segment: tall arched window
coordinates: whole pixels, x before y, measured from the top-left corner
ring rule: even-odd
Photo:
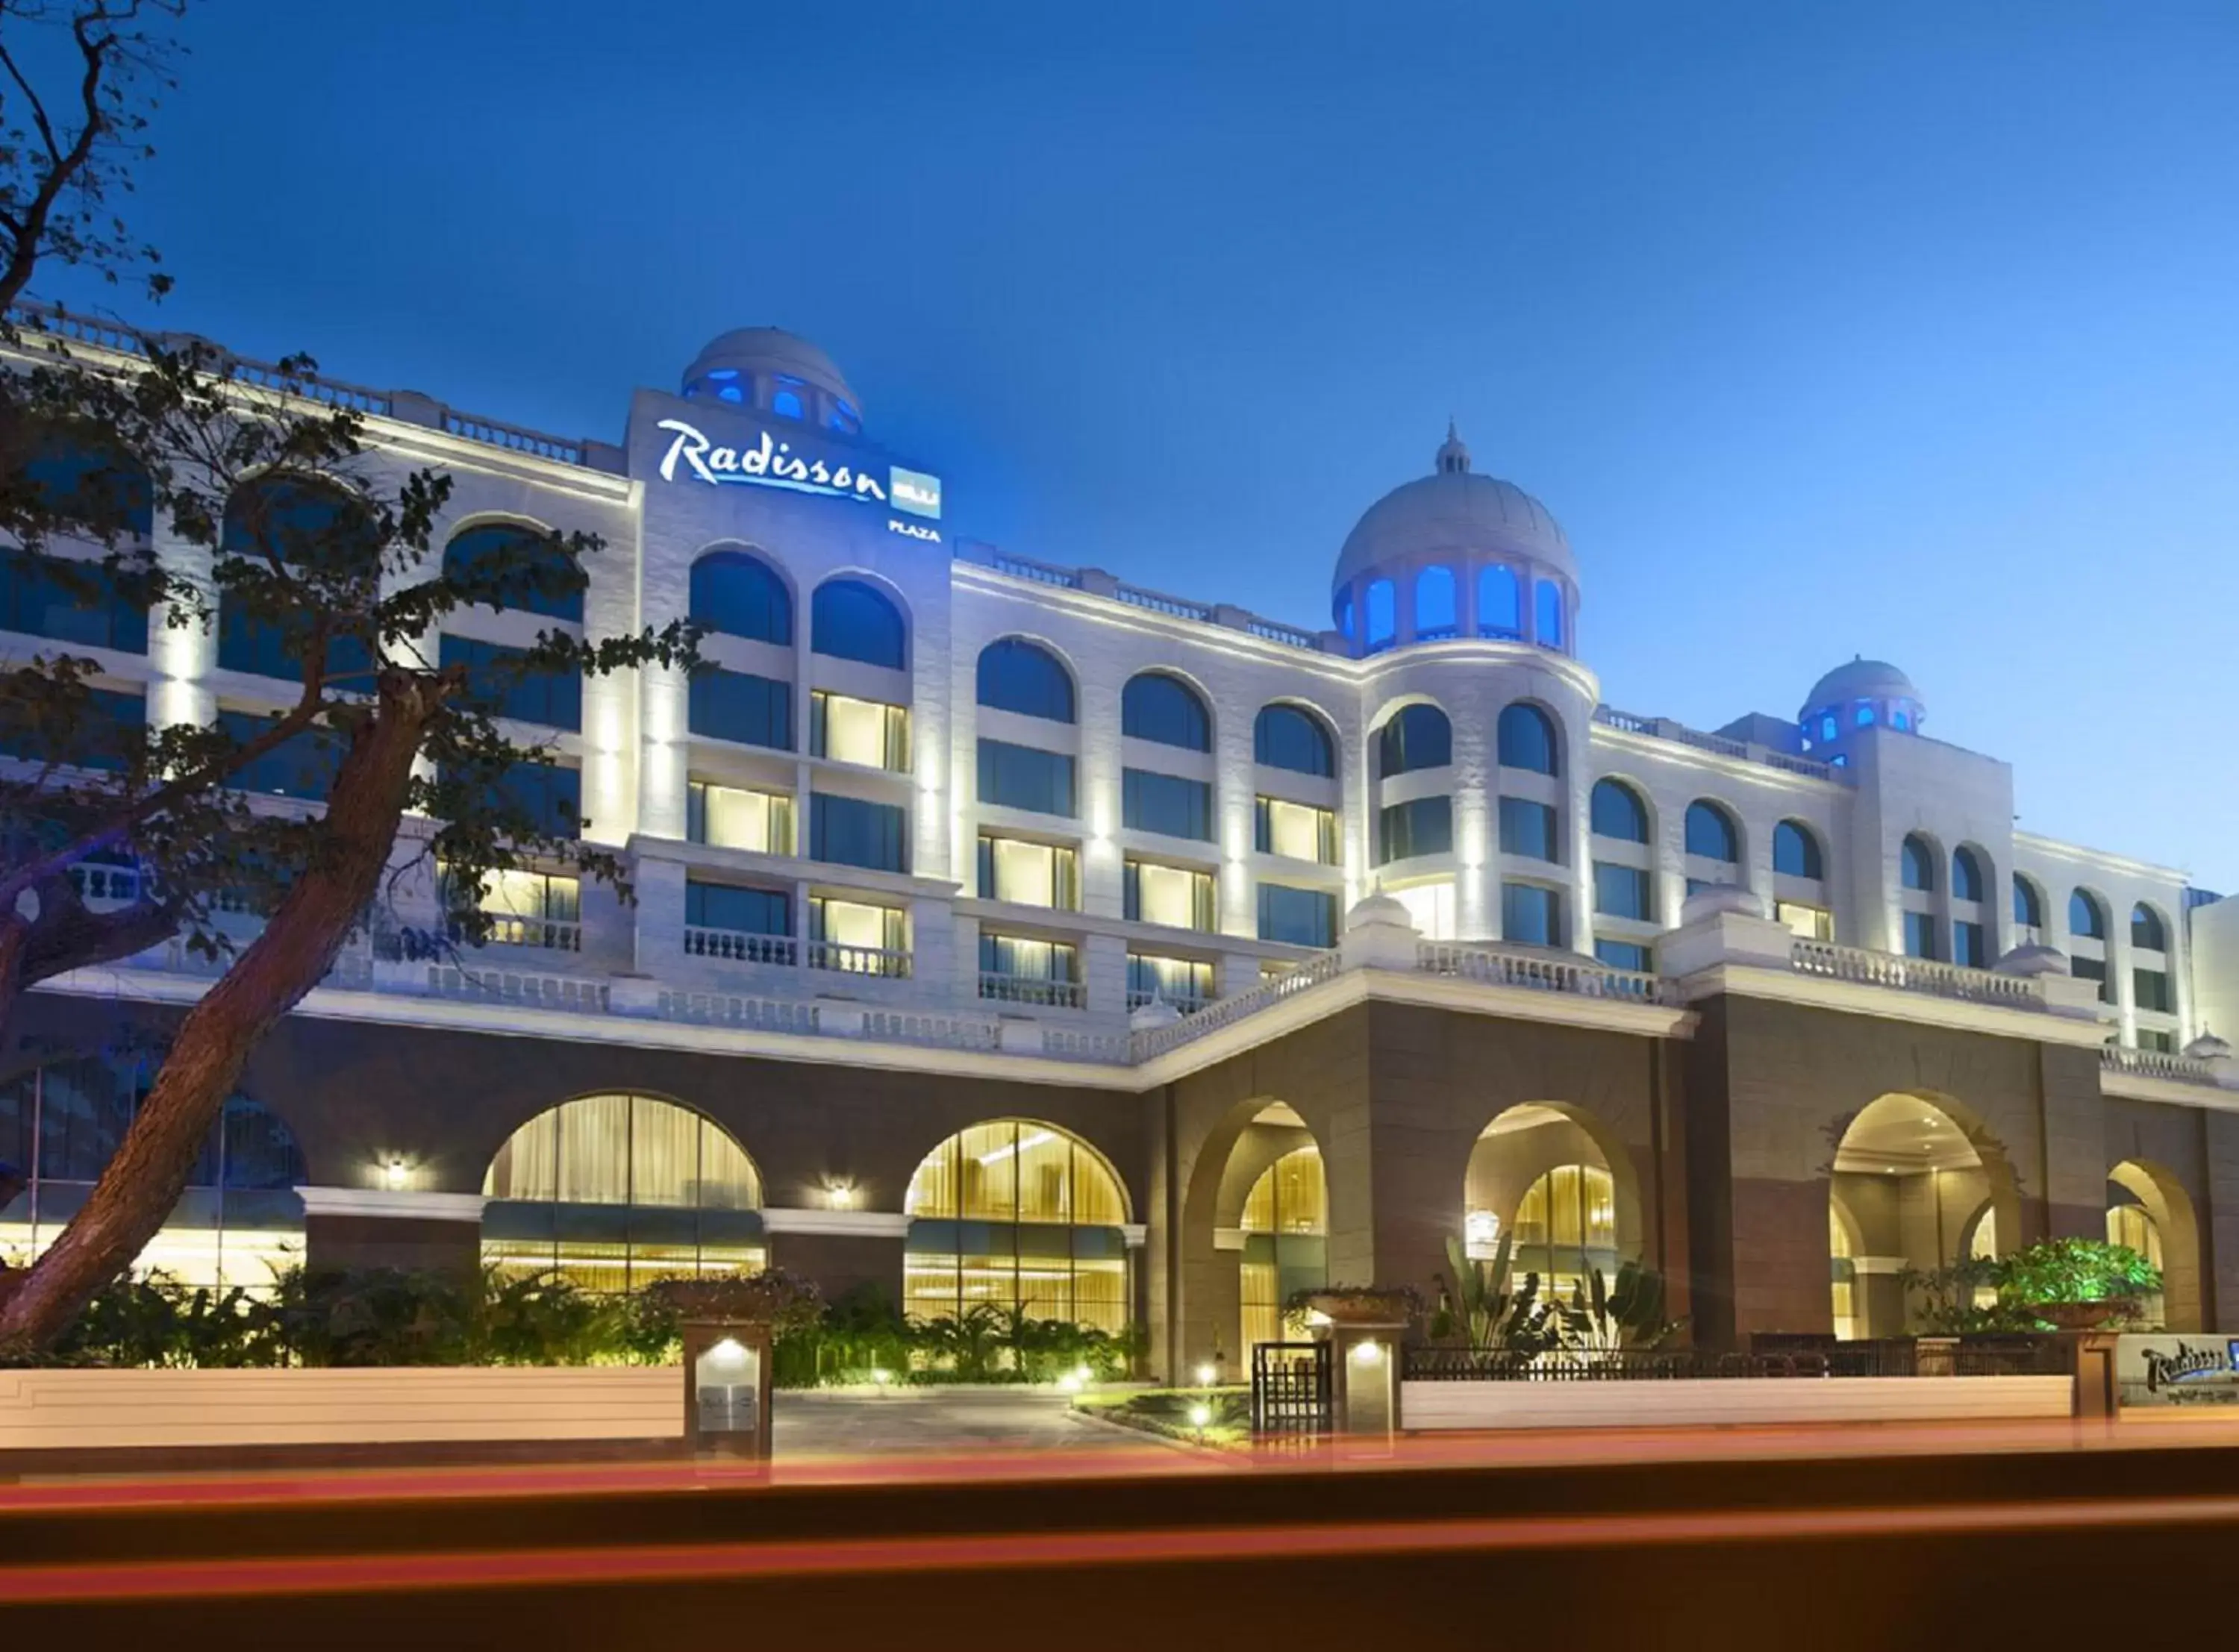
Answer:
[[[160,1230],[133,1262],[135,1275],[162,1273],[187,1286],[269,1292],[279,1272],[302,1260],[305,1226],[298,1187],[308,1179],[302,1153],[283,1121],[243,1095],[228,1098],[188,1177],[187,1187]],[[108,1164],[153,1083],[153,1065],[127,1058],[86,1056],[50,1061],[0,1080],[0,1158],[26,1178],[23,1190],[0,1212],[0,1252],[28,1261],[53,1242]]]
[[[583,617],[586,576],[583,569],[544,532],[518,523],[494,522],[471,527],[453,536],[443,550],[446,577],[472,586],[478,581],[500,581],[504,587],[503,600],[492,600],[488,606],[580,623]]]
[[[2130,919],[2131,941],[2134,947],[2145,951],[2163,952],[2167,950],[2166,927],[2158,912],[2144,902],[2134,906]]]
[[[1688,855],[1723,863],[1739,863],[1739,830],[1731,814],[1717,803],[1698,799],[1690,805],[1684,818],[1684,847]]]
[[[1026,1119],[1005,1119],[973,1125],[946,1140],[923,1160],[909,1183],[904,1211],[912,1218],[906,1243],[904,1309],[920,1318],[957,1318],[973,1306],[985,1303],[1039,1319],[1070,1321],[1117,1332],[1129,1321],[1128,1261],[1122,1224],[1128,1219],[1125,1192],[1109,1164],[1088,1144],[1058,1126]]]
[[[1535,1179],[1517,1206],[1511,1265],[1520,1271],[1538,1271],[1543,1282],[1542,1295],[1552,1294],[1567,1300],[1573,1288],[1585,1286],[1587,1274],[1598,1271],[1612,1284],[1619,1267],[1613,1178],[1608,1169],[1589,1164],[1557,1165]]]
[[[1553,581],[1540,580],[1536,587],[1536,641],[1542,647],[1557,649],[1567,647],[1563,595],[1560,586]]]
[[[2108,927],[2106,909],[2096,895],[2081,887],[2072,892],[2069,907],[2069,928],[2071,935],[2104,941]]]
[[[222,577],[229,567],[259,572],[274,561],[296,567],[316,567],[331,578],[356,576],[369,581],[378,572],[382,546],[380,528],[365,501],[339,487],[283,478],[259,478],[237,488],[228,501],[221,535],[218,656],[221,668],[296,681],[302,680],[309,620],[278,617],[269,604],[252,604],[243,594],[243,585]],[[328,640],[325,669],[329,677],[355,679],[359,687],[371,687],[371,654],[362,636],[343,635]]]
[[[1327,729],[1318,717],[1295,706],[1275,704],[1263,707],[1254,723],[1254,758],[1258,764],[1313,776],[1334,776],[1334,746]]]
[[[1046,647],[1020,638],[1004,638],[988,645],[980,654],[977,668],[977,701],[981,706],[1066,724],[1077,720],[1073,679],[1061,662]]]
[[[1933,849],[1925,839],[1915,833],[1903,839],[1900,854],[1901,883],[1905,889],[1931,892],[1937,886],[1937,857]]]
[[[1484,566],[1478,575],[1478,628],[1479,636],[1517,640],[1522,637],[1522,601],[1518,574],[1511,566],[1495,563]]]
[[[1396,588],[1389,578],[1372,581],[1365,591],[1365,646],[1370,652],[1391,646],[1397,640]]]
[[[1542,708],[1521,700],[1506,706],[1498,717],[1497,727],[1498,758],[1500,766],[1552,776],[1558,773],[1558,746],[1553,723]]]
[[[1979,853],[1970,846],[1962,845],[1954,852],[1952,895],[1956,900],[1981,902],[1989,886],[1989,879]]]
[[[501,1147],[486,1174],[482,1251],[484,1262],[517,1273],[555,1270],[585,1290],[635,1290],[663,1277],[760,1270],[764,1261],[759,1178],[744,1150],[722,1127],[687,1107],[654,1097],[619,1092],[577,1098],[531,1118]]]
[[[2040,890],[2031,880],[2016,872],[2012,878],[2013,922],[2019,928],[2041,932],[2044,924],[2043,898]]]
[[[146,472],[124,456],[110,452],[96,435],[83,439],[50,429],[32,437],[23,468],[6,484],[27,495],[25,503],[52,514],[53,544],[74,538],[97,543],[145,541],[152,532],[152,485]],[[34,558],[0,557],[0,629],[135,654],[148,652],[148,609],[123,600],[116,579],[96,561]]]
[[[907,627],[900,611],[887,593],[866,581],[841,578],[828,581],[816,589],[812,597],[812,650],[816,654],[898,670],[907,668]]]
[[[708,551],[694,562],[690,572],[689,616],[692,620],[721,634],[789,647],[794,640],[792,598],[782,579],[766,561],[742,550]]]
[[[1821,848],[1816,835],[1799,822],[1784,819],[1775,828],[1772,845],[1775,872],[1779,874],[1813,880],[1824,879],[1824,868]]]
[[[1416,577],[1414,600],[1414,637],[1418,640],[1432,640],[1456,636],[1458,627],[1458,607],[1455,577],[1452,569],[1440,564],[1422,569]]]
[[[1438,707],[1418,702],[1402,708],[1379,730],[1377,740],[1379,777],[1387,779],[1413,771],[1450,766],[1452,760],[1452,732],[1449,719]]]
[[[1209,752],[1211,748],[1211,714],[1203,699],[1183,680],[1161,673],[1146,672],[1131,678],[1123,690],[1122,733],[1126,736],[1190,750]]]
[[[1349,642],[1356,640],[1355,608],[1352,589],[1348,587],[1338,594],[1333,604],[1332,614],[1336,629]]]
[[[1324,1164],[1318,1147],[1310,1144],[1282,1155],[1256,1178],[1246,1198],[1239,1222],[1244,1238],[1240,1271],[1242,1318],[1239,1356],[1260,1343],[1282,1338],[1283,1305],[1295,1291],[1326,1284],[1327,1197]]]
[[[1649,841],[1649,814],[1644,802],[1632,786],[1611,779],[1604,779],[1596,782],[1590,798],[1591,830],[1594,835],[1644,844]]]

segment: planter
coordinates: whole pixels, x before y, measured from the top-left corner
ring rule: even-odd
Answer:
[[[1410,1320],[1414,1304],[1412,1293],[1402,1290],[1363,1290],[1312,1292],[1304,1298],[1307,1310],[1323,1316],[1333,1324],[1343,1325],[1404,1325]]]
[[[2105,1298],[2096,1301],[2028,1304],[2026,1311],[2036,1315],[2063,1330],[2089,1330],[2099,1329],[2111,1320],[2128,1320],[2137,1316],[2141,1304],[2136,1297]]]

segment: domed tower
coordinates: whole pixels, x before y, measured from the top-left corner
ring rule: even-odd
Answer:
[[[774,328],[747,328],[726,332],[706,346],[684,373],[683,396],[761,412],[851,437],[861,433],[860,402],[834,362],[819,347],[791,333]]]
[[[1847,753],[1843,749],[1858,728],[1877,726],[1904,733],[1917,733],[1927,712],[1924,702],[1905,673],[1888,662],[1857,657],[1824,674],[1810,692],[1798,713],[1801,749],[1839,766],[1847,765]]]
[[[1511,483],[1472,471],[1470,454],[1450,421],[1446,439],[1436,451],[1432,474],[1395,488],[1365,512],[1343,545],[1333,578],[1332,614],[1356,656],[1413,643],[1468,636],[1526,641],[1565,653],[1574,653],[1578,587],[1576,565],[1562,528],[1539,501]]]

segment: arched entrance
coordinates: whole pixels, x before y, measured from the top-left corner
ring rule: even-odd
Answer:
[[[1558,1104],[1531,1103],[1507,1108],[1486,1125],[1472,1150],[1465,1187],[1465,1247],[1472,1260],[1490,1260],[1506,1235],[1515,1275],[1538,1274],[1544,1290],[1566,1295],[1595,1271],[1612,1280],[1621,1264],[1641,1254],[1638,1197],[1624,1153],[1605,1143],[1585,1115]]]
[[[2192,1201],[2178,1180],[2163,1168],[2133,1159],[2116,1165],[2108,1173],[2106,1237],[2138,1251],[2163,1272],[2163,1291],[2143,1304],[2142,1317],[2173,1330],[2198,1330],[2202,1325],[2199,1234]]]
[[[2003,1255],[2020,1225],[2011,1176],[1998,1146],[1962,1118],[1950,1103],[1912,1094],[1893,1093],[1877,1098],[1851,1118],[1837,1149],[1830,1189],[1830,1310],[1837,1337],[1898,1337],[1921,1330],[1922,1303],[1909,1299],[1900,1277],[1908,1270],[1927,1273],[1970,1257]]]
[[[1285,1337],[1283,1304],[1295,1292],[1327,1284],[1332,1170],[1312,1129],[1291,1105],[1264,1095],[1230,1104],[1207,1125],[1192,1155],[1180,1221],[1172,1241],[1180,1248],[1179,1314],[1167,1323],[1170,1340],[1159,1355],[1174,1381],[1193,1381],[1206,1365],[1217,1366],[1224,1380],[1248,1372],[1252,1344]]]
[[[1295,1292],[1326,1285],[1327,1189],[1320,1151],[1311,1138],[1287,1149],[1256,1177],[1245,1198],[1239,1224],[1241,1244],[1239,1276],[1240,1306],[1239,1361],[1258,1343],[1286,1340],[1300,1328],[1287,1324],[1283,1305]],[[1290,1108],[1276,1103],[1261,1115],[1269,1128],[1305,1129]]]

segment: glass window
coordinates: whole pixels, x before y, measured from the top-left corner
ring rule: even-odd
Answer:
[[[1451,568],[1435,565],[1419,571],[1415,582],[1414,606],[1414,637],[1418,640],[1433,640],[1458,635],[1458,616],[1455,575]]]
[[[1211,717],[1204,701],[1191,687],[1176,677],[1157,673],[1144,673],[1130,680],[1123,691],[1123,733],[1126,736],[1204,753],[1211,750]]]
[[[1258,852],[1329,865],[1337,865],[1336,817],[1332,810],[1262,796],[1255,801],[1255,847]]]
[[[1319,1150],[1310,1144],[1285,1153],[1258,1177],[1246,1196],[1239,1222],[1244,1241],[1239,1261],[1240,1351],[1297,1332],[1287,1324],[1285,1305],[1297,1291],[1326,1285],[1327,1199],[1324,1167]]]
[[[1131,951],[1127,956],[1127,1007],[1132,1011],[1154,1000],[1164,1001],[1187,1014],[1212,1001],[1214,992],[1213,966],[1209,962],[1146,954]]]
[[[1500,766],[1553,776],[1558,773],[1558,744],[1552,721],[1538,707],[1518,701],[1504,708],[1498,720],[1497,736]]]
[[[1699,799],[1690,805],[1684,818],[1684,847],[1687,854],[1731,865],[1739,861],[1739,833],[1732,817],[1719,806]]]
[[[1829,909],[1804,903],[1777,901],[1775,919],[1799,938],[1823,942],[1831,942],[1833,939],[1832,916]]]
[[[1212,840],[1212,787],[1208,782],[1130,768],[1123,770],[1123,825],[1129,829],[1199,840]]]
[[[2071,935],[2102,940],[2105,940],[2107,926],[2105,908],[2095,895],[2080,888],[2072,892],[2069,909],[2069,926]]]
[[[1333,605],[1333,617],[1337,630],[1348,642],[1355,640],[1355,620],[1352,594],[1350,587],[1338,594]]]
[[[1066,817],[1075,815],[1075,758],[984,738],[978,742],[979,799],[981,803]]]
[[[73,564],[65,574],[49,565],[61,559],[33,561],[11,554],[0,558],[0,629],[80,645],[144,654],[148,647],[148,611],[123,602],[116,594],[114,579],[96,561]]]
[[[1983,899],[1989,881],[1980,857],[1971,847],[1963,845],[1954,852],[1952,895],[1957,900],[1978,902]]]
[[[559,1272],[580,1288],[599,1292],[631,1290],[664,1277],[757,1271],[764,1262],[758,1176],[741,1145],[715,1123],[674,1103],[648,1096],[617,1094],[579,1098],[529,1120],[501,1147],[484,1178],[483,1263],[508,1273]]]
[[[794,853],[793,800],[790,796],[694,781],[689,785],[688,804],[688,839],[694,843],[762,853],[789,855]]]
[[[1818,839],[1810,829],[1793,820],[1783,820],[1776,826],[1773,837],[1774,869],[1778,874],[1813,880],[1824,879],[1824,863]]]
[[[1591,794],[1591,829],[1594,835],[1637,843],[1649,842],[1649,824],[1646,806],[1638,793],[1622,782],[1605,779],[1597,782]]]
[[[2070,973],[2075,978],[2092,980],[2099,985],[2099,997],[2102,1003],[2113,1004],[2115,1000],[2114,986],[2108,975],[2105,961],[2102,959],[2075,956],[2070,959]]]
[[[300,733],[236,770],[231,784],[234,789],[265,795],[322,801],[327,797],[346,747],[342,735],[316,728]],[[220,711],[217,720],[220,730],[238,745],[261,737],[276,720],[251,712]]]
[[[1379,776],[1385,779],[1418,770],[1450,766],[1452,760],[1452,726],[1445,713],[1434,706],[1419,703],[1405,707],[1381,727],[1377,737]]]
[[[26,506],[54,515],[56,539],[64,535],[97,541],[116,538],[145,541],[152,535],[154,515],[153,485],[148,472],[96,428],[67,428],[51,423],[37,428],[20,452],[26,452],[21,468],[7,483],[23,494]]]
[[[1916,835],[1908,835],[1901,845],[1900,867],[1902,886],[1907,889],[1931,892],[1937,886],[1935,853],[1924,839]]]
[[[2170,977],[2164,972],[2140,967],[2133,971],[2134,1003],[2136,1009],[2165,1014],[2175,1014],[2175,1005],[2170,986]]]
[[[1262,881],[1258,889],[1258,932],[1260,939],[1325,949],[1336,945],[1337,899],[1332,892]]]
[[[1309,775],[1327,777],[1335,775],[1333,744],[1324,724],[1313,715],[1296,707],[1279,704],[1263,707],[1254,724],[1254,759],[1259,764]]]
[[[492,920],[483,945],[571,951],[581,950],[580,881],[575,877],[520,868],[491,870],[484,874],[479,894],[454,886],[447,868],[438,866],[442,899],[447,912],[456,912],[468,905]],[[462,939],[462,926],[453,925],[452,939]]]
[[[91,770],[115,771],[146,749],[146,707],[141,693],[89,689],[82,714],[67,721],[34,714],[32,707],[18,700],[0,714],[0,754]],[[221,713],[221,725],[256,733],[265,720],[243,713]],[[243,790],[282,790],[236,779],[233,785]],[[246,722],[226,723],[226,718],[246,719]],[[249,734],[236,732],[233,737],[245,740]]]
[[[1385,806],[1380,812],[1379,820],[1379,865],[1416,857],[1447,853],[1452,850],[1452,799],[1438,795]]]
[[[860,434],[861,428],[860,416],[856,410],[846,401],[834,399],[827,417],[827,427],[843,434],[851,435]]]
[[[1196,869],[1173,866],[1128,857],[1123,866],[1123,915],[1130,920],[1206,932],[1216,930],[1215,882],[1211,873]]]
[[[2167,951],[2165,926],[2157,912],[2143,902],[2134,906],[2130,921],[2131,940],[2134,947],[2150,952]]]
[[[778,376],[772,394],[771,410],[775,415],[797,420],[805,417],[804,393],[807,388],[802,381],[790,377]]]
[[[1079,1008],[1083,1005],[1077,948],[1072,944],[1036,938],[1003,935],[982,931],[979,939],[980,982],[978,997],[992,1000],[1056,1007]]]
[[[1572,1164],[1553,1167],[1535,1180],[1518,1202],[1513,1230],[1512,1266],[1539,1275],[1545,1292],[1566,1301],[1576,1290],[1591,1290],[1587,1276],[1598,1272],[1607,1281],[1615,1279],[1618,1265],[1613,1177],[1602,1166]]]
[[[789,936],[792,932],[790,898],[782,892],[687,879],[685,922],[689,927],[721,930],[768,936]]]
[[[1872,726],[1876,720],[1875,708],[1870,703],[1860,702],[1856,707],[1854,720],[1857,726],[1861,727]]]
[[[1078,857],[1073,847],[983,834],[979,840],[977,887],[981,899],[1061,910],[1074,910],[1079,905]]]
[[[809,957],[811,967],[894,979],[906,979],[911,972],[908,914],[904,909],[834,898],[811,896],[809,902]]]
[[[787,751],[794,746],[790,684],[747,673],[704,667],[694,672],[688,683],[688,724],[691,734]]]
[[[810,755],[899,773],[907,773],[909,767],[909,712],[905,707],[864,700],[820,689],[812,692],[810,711]]]
[[[580,623],[582,620],[587,577],[581,565],[547,534],[521,524],[489,523],[463,530],[447,543],[444,553],[445,576],[471,588],[488,581],[503,587],[504,600],[483,605]]]
[[[289,480],[253,481],[235,490],[228,503],[222,532],[219,567],[238,563],[262,568],[270,560],[334,572],[371,571],[379,562],[383,535],[365,502],[337,488]],[[219,593],[218,654],[221,668],[296,681],[302,681],[309,620],[276,620],[255,615],[229,585]],[[329,639],[324,669],[328,677],[369,691],[374,660],[364,638],[354,634]]]
[[[1563,594],[1560,586],[1554,581],[1542,579],[1538,582],[1536,591],[1536,641],[1542,647],[1561,650],[1566,646]]]
[[[1903,914],[1903,939],[1905,953],[1909,956],[1926,959],[1936,959],[1939,955],[1937,941],[1937,922],[1932,913],[1909,912]]]
[[[810,858],[816,860],[894,872],[907,872],[907,819],[903,806],[818,793],[811,795]]]
[[[1365,595],[1366,633],[1365,640],[1365,647],[1371,652],[1390,647],[1396,640],[1396,598],[1394,583],[1389,579],[1377,579],[1368,585]]]
[[[1417,882],[1384,891],[1405,907],[1421,939],[1435,941],[1450,941],[1458,938],[1457,886],[1452,879],[1441,879],[1425,882]]]
[[[2012,879],[2013,921],[2019,927],[2033,930],[2042,930],[2044,921],[2042,893],[2030,880],[2017,873]]]
[[[1953,961],[1963,966],[1986,970],[1990,964],[1986,929],[1981,923],[1959,921],[1953,924]]]
[[[1502,885],[1502,939],[1513,943],[1558,948],[1562,944],[1561,905],[1558,892],[1541,886],[1509,882]]]
[[[1603,915],[1647,921],[1654,920],[1651,874],[1644,869],[1604,862],[1594,863],[1595,912]]]
[[[812,649],[815,654],[899,670],[907,667],[907,626],[900,609],[881,589],[864,581],[841,578],[828,581],[816,589],[812,599]]]
[[[1478,627],[1479,636],[1518,640],[1522,635],[1521,595],[1518,574],[1512,567],[1499,564],[1489,564],[1480,568],[1478,580]]]
[[[1609,939],[1598,939],[1595,943],[1595,953],[1598,960],[1609,967],[1644,973],[1652,972],[1653,962],[1651,949],[1643,944]]]
[[[1526,799],[1505,796],[1498,799],[1499,846],[1502,853],[1551,861],[1558,859],[1557,836],[1557,813],[1553,806]]]
[[[973,1125],[936,1147],[912,1177],[904,1207],[912,1221],[905,1248],[904,1311],[921,1319],[956,1318],[981,1303],[1035,1319],[1066,1321],[1119,1333],[1131,1321],[1128,1261],[1121,1225],[1126,1219],[1126,1195],[1110,1166],[1084,1142],[1055,1126],[1017,1118]]]
[[[690,572],[689,616],[692,620],[721,634],[787,647],[793,643],[793,599],[778,573],[761,559],[739,550],[718,550],[705,554],[694,563]]]
[[[989,645],[980,655],[977,669],[977,701],[982,706],[1066,724],[1076,721],[1074,687],[1070,675],[1057,658],[1046,648],[1023,639],[1006,638]]]
[[[468,673],[470,691],[497,716],[561,729],[580,730],[581,722],[582,678],[580,671],[522,671],[526,651],[475,640],[445,635],[441,639],[440,662],[444,668],[459,667]]]

